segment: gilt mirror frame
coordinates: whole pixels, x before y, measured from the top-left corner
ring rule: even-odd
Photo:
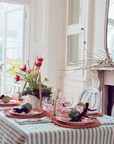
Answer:
[[[104,29],[104,46],[107,58],[108,61],[112,61],[111,60],[108,49],[107,42],[107,34],[108,24],[108,20],[109,6],[110,0],[106,0],[105,14],[105,18]]]

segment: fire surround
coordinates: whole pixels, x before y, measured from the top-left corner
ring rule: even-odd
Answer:
[[[107,107],[108,109],[108,87],[110,86],[114,86],[114,68],[91,68],[92,74],[92,78],[93,86],[97,87],[100,91],[101,93],[101,100],[102,104],[100,105],[102,105],[101,110],[104,114],[108,114]],[[114,106],[111,111],[112,113],[114,110]]]

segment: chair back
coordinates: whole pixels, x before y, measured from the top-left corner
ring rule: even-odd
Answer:
[[[84,89],[80,95],[78,101],[78,103],[81,102],[82,99],[85,93],[88,92],[88,94],[86,98],[86,101],[84,102],[89,102],[89,99],[92,98],[91,109],[93,109],[96,104],[97,103],[97,107],[95,107],[99,110],[97,111],[100,111],[101,105],[101,98],[99,89],[98,89],[95,87],[89,87],[85,89]],[[97,96],[97,101],[96,100],[96,94]]]

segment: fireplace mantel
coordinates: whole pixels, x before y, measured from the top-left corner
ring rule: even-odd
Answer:
[[[91,70],[98,70],[109,71],[113,71],[114,69],[114,68],[108,68],[104,67],[102,68],[91,68]]]
[[[96,87],[101,91],[102,103],[102,112],[105,114],[107,114],[108,98],[108,86],[114,86],[114,68],[91,68],[92,74],[92,80],[93,84],[92,85]]]
[[[102,78],[103,79],[103,83],[106,85],[114,86],[114,68],[91,68],[92,72],[93,86],[97,87],[98,89],[100,87],[101,79]],[[99,82],[99,78],[100,76],[100,80]]]

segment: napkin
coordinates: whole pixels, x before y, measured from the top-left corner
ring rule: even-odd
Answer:
[[[20,106],[16,106],[16,107],[0,107],[0,111],[4,111],[6,109],[13,108],[17,108],[17,107],[20,108]]]
[[[37,118],[31,119],[33,118],[25,119],[14,119],[16,123],[21,124],[19,125],[30,124],[38,124],[47,123],[51,123],[51,120],[49,118],[45,117],[41,118]]]

